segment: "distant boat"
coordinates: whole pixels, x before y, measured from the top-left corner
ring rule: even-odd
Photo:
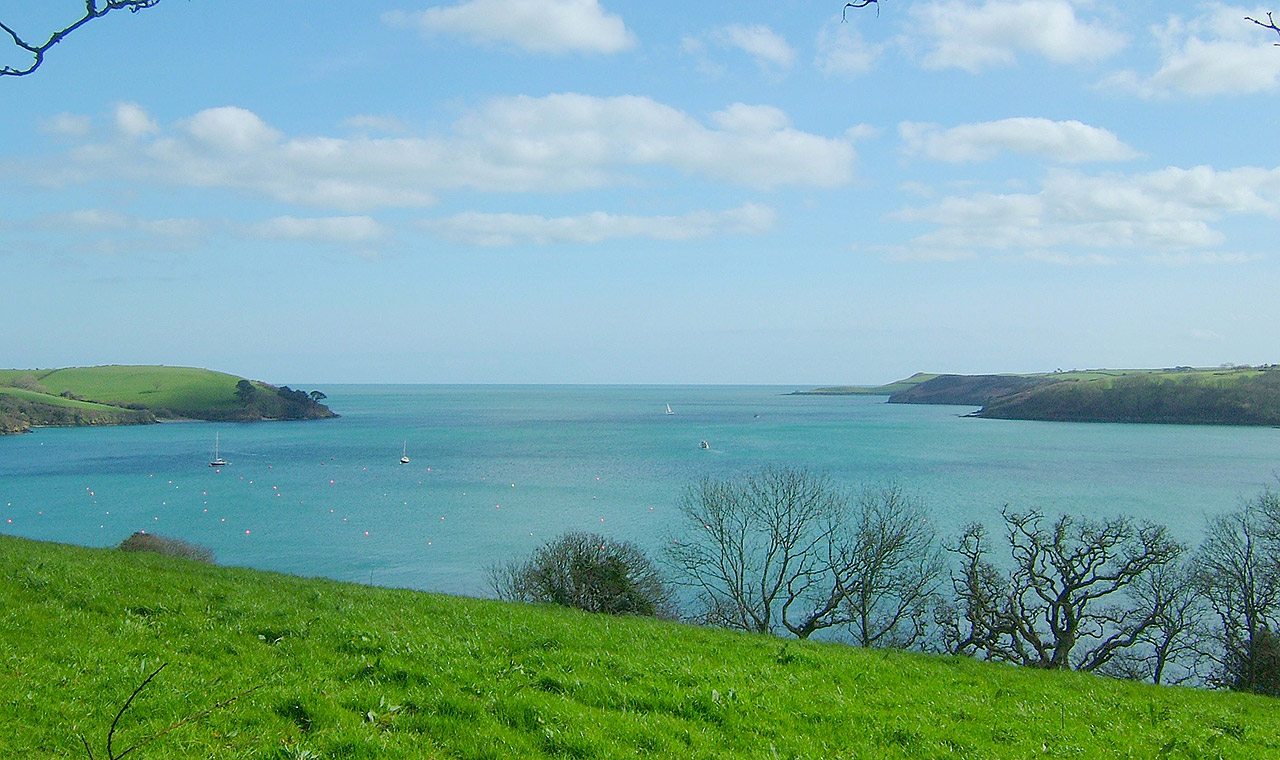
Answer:
[[[407,456],[407,441],[405,441],[402,450],[402,456],[400,459],[400,464],[407,464],[411,461]]]
[[[667,405],[666,403],[666,408],[665,412],[668,416],[669,415],[675,414],[674,413],[669,403]]]
[[[705,450],[710,448],[708,440],[702,440],[699,444],[700,448]]]
[[[228,462],[221,457],[219,453],[219,434],[215,431],[215,443],[213,453],[213,457],[209,463],[209,466],[214,467],[228,466]]]

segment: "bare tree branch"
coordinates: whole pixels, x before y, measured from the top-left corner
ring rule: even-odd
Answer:
[[[41,44],[28,43],[15,29],[0,21],[0,29],[7,33],[17,47],[29,52],[33,56],[30,65],[25,68],[15,68],[7,65],[0,68],[0,76],[24,76],[32,73],[43,63],[46,52],[72,32],[91,21],[104,16],[112,11],[126,9],[133,13],[157,5],[161,0],[85,0],[85,15],[68,26],[54,33]]]
[[[842,12],[842,21],[847,21],[847,10],[850,8],[863,8],[873,4],[876,6],[876,15],[879,16],[879,0],[853,0],[855,1],[846,3]]]
[[[122,718],[134,701],[141,693],[159,674],[167,666],[167,662],[162,664],[148,675],[133,691],[122,705],[112,721],[107,735],[105,747],[107,760],[118,760],[183,726],[206,716],[261,688],[266,683],[260,683],[215,704],[210,707],[181,719],[165,728],[146,737],[117,754],[113,749],[113,740]],[[94,760],[94,756],[87,738],[80,736],[89,759]]]
[[[1039,668],[1096,670],[1150,637],[1165,609],[1135,603],[1113,604],[1148,575],[1175,561],[1184,549],[1166,535],[1165,527],[1136,522],[1126,517],[1097,521],[1064,516],[1045,527],[1041,512],[1016,513],[1006,508],[1003,513],[1012,567],[1006,576],[985,560],[985,530],[971,525],[952,552],[962,559],[961,575],[952,579],[959,608],[943,611],[940,621],[949,650]]]
[[[1245,20],[1249,21],[1265,29],[1268,29],[1274,31],[1280,36],[1280,28],[1274,20],[1272,12],[1267,12],[1267,20],[1265,23],[1252,17],[1246,16]],[[1280,42],[1274,44],[1280,47]]]

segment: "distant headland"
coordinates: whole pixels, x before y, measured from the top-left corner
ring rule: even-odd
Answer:
[[[969,416],[1003,419],[1057,421],[1280,426],[1280,365],[1271,364],[1254,367],[1232,365],[1215,368],[1176,367],[1167,369],[1077,370],[1035,374],[964,375],[920,373],[884,386],[837,386],[795,392],[800,395],[887,395],[889,403],[965,405],[982,407]]]
[[[280,387],[208,369],[161,366],[113,365],[54,369],[0,369],[0,435],[27,432],[33,427],[149,424],[166,420],[241,421],[319,419],[338,416],[322,403],[325,393]]]

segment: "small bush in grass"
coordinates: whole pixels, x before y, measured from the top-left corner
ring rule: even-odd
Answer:
[[[178,539],[138,531],[123,541],[118,547],[121,551],[138,552],[148,552],[211,564],[214,564],[214,556],[211,550],[203,546]]]
[[[547,602],[594,612],[668,617],[673,613],[671,594],[656,567],[641,550],[629,543],[611,540],[595,533],[568,532],[540,547],[526,560],[496,565],[490,569],[490,585],[498,598],[506,601]]]

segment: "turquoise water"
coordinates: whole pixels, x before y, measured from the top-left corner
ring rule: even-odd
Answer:
[[[729,478],[768,464],[804,466],[851,486],[897,481],[924,500],[941,530],[951,532],[970,520],[994,521],[1002,505],[1097,515],[1122,512],[1163,522],[1188,542],[1198,540],[1205,515],[1228,510],[1274,481],[1280,466],[1280,429],[1049,423],[967,419],[965,407],[887,405],[882,397],[791,396],[780,387],[534,386],[325,386],[338,420],[247,424],[177,423],[130,428],[54,429],[0,438],[0,531],[21,537],[110,547],[140,528],[212,547],[220,563],[384,585],[483,595],[488,565],[524,553],[566,529],[593,530],[657,549],[673,537],[682,488],[703,477]],[[216,430],[228,468],[208,467]],[[405,444],[412,462],[398,464]]]

